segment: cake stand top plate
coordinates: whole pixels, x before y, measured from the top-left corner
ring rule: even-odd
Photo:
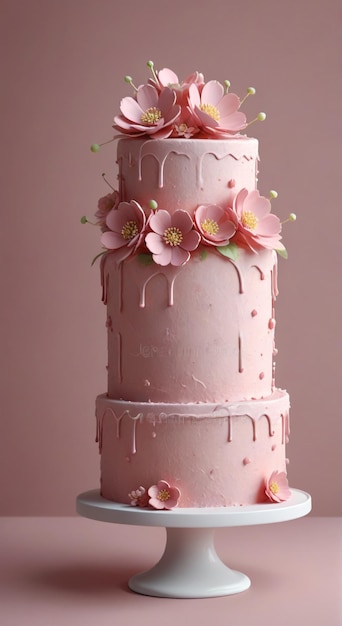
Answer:
[[[291,489],[291,496],[287,501],[280,503],[265,503],[246,506],[219,507],[207,508],[176,508],[170,511],[133,507],[129,505],[117,503],[104,499],[100,494],[100,489],[95,489],[80,494],[76,500],[76,511],[82,516],[99,521],[140,526],[161,526],[169,528],[212,528],[242,526],[273,523],[293,520],[307,515],[311,510],[311,496],[306,492],[296,489]]]

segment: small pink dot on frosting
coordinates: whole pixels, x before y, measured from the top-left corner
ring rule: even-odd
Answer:
[[[157,434],[156,436],[156,432],[152,432],[152,438],[156,438]]]
[[[126,456],[125,458],[126,462],[130,463],[131,461],[131,460],[130,456]]]
[[[245,457],[243,460],[243,464],[245,465],[249,465],[247,464],[251,463],[251,459],[249,457]]]
[[[286,464],[290,464],[288,463],[290,462],[288,458],[286,458],[285,461]]]
[[[251,316],[254,317],[258,314],[257,310],[255,309],[253,309],[251,313]]]
[[[236,183],[235,179],[230,179],[228,182],[228,188],[234,188],[236,184]]]
[[[264,372],[260,372],[259,377],[259,378],[261,381],[264,377]]]
[[[274,318],[270,318],[268,324],[269,329],[274,329],[276,324],[276,322]]]
[[[273,444],[271,449],[273,452],[276,448],[277,447],[276,444]]]

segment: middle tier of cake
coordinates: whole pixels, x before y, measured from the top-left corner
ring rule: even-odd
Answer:
[[[197,250],[185,266],[177,267],[169,265],[165,267],[152,263],[145,264],[146,259],[136,256],[117,264],[115,255],[105,255],[102,266],[103,299],[107,306],[108,354],[108,396],[113,399],[142,402],[228,402],[264,398],[274,391],[274,301],[277,294],[276,274],[277,264],[276,252],[262,249],[257,255],[241,248],[236,260],[228,259],[215,250],[207,254]]]

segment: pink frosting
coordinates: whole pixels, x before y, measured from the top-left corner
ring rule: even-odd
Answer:
[[[267,249],[256,256],[242,249],[238,260],[234,262],[213,251],[202,260],[199,254],[183,267],[163,267],[153,264],[145,266],[135,257],[118,266],[110,255],[105,258],[103,268],[104,297],[112,324],[108,331],[108,392],[110,397],[136,401],[171,402],[217,402],[257,398],[269,395],[273,390],[272,373],[274,329],[269,327],[269,314],[272,309],[276,291],[274,282],[276,255]],[[254,309],[259,310],[256,317],[249,313]]]
[[[285,444],[289,428],[288,416],[289,408],[289,398],[285,392],[277,391],[271,397],[261,400],[237,403],[211,404],[175,404],[139,403],[110,400],[104,394],[97,399],[98,438],[101,452],[102,494],[105,498],[130,504],[129,494],[140,484],[146,488],[157,483],[161,477],[181,492],[178,507],[225,506],[247,504],[266,501],[265,482],[275,469],[285,472]]]

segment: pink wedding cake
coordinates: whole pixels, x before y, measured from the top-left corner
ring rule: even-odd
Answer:
[[[257,189],[259,155],[257,139],[246,137],[247,120],[240,108],[243,101],[229,91],[229,82],[207,81],[197,72],[181,82],[169,68],[157,72],[150,61],[151,78],[137,89],[129,76],[134,96],[122,98],[119,115],[114,118],[117,143],[118,186],[99,201],[96,219],[101,231],[101,276],[108,340],[107,391],[96,400],[97,439],[101,456],[101,496],[114,502],[160,509],[177,507],[225,507],[286,500],[290,494],[287,482],[285,445],[289,434],[289,396],[275,385],[275,302],[277,294],[277,253],[287,256],[280,237],[281,223],[271,211],[271,199],[260,195]],[[260,112],[256,119],[263,120],[266,116]],[[100,145],[94,144],[91,150],[98,151]],[[247,95],[256,91],[249,87]]]

